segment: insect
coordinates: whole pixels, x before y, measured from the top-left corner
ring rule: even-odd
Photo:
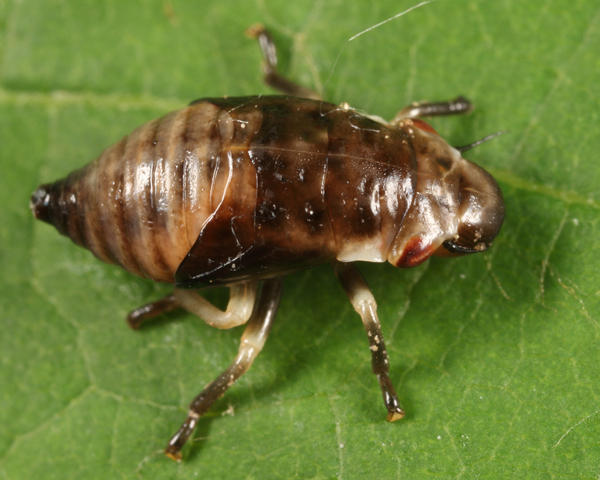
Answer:
[[[372,367],[380,385],[389,422],[405,416],[389,376],[389,362],[373,296],[352,261],[389,262],[398,267],[415,267],[433,254],[456,255],[485,251],[500,229],[504,215],[503,197],[495,180],[480,167],[464,159],[460,153],[480,142],[456,149],[448,145],[420,116],[466,113],[472,105],[463,97],[447,102],[413,104],[401,110],[391,122],[359,113],[346,104],[336,105],[322,101],[316,93],[295,84],[278,73],[275,46],[267,30],[258,25],[248,31],[261,45],[266,83],[287,95],[200,99],[191,103],[188,107],[142,126],[102,153],[96,161],[51,184],[41,185],[30,198],[34,217],[54,225],[56,229],[106,262],[118,264],[134,274],[175,285],[171,295],[133,310],[128,316],[129,325],[136,330],[148,319],[179,307],[194,313],[216,328],[226,329],[246,324],[235,361],[191,402],[187,418],[166,446],[166,455],[180,461],[181,450],[203,414],[250,366],[264,345],[279,304],[283,274],[314,263],[332,262],[343,287],[366,329],[372,358]],[[229,286],[230,297],[225,311],[218,309],[194,290],[215,285]]]

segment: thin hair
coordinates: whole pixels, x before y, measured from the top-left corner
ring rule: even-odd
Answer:
[[[363,35],[373,30],[382,26],[387,23],[396,19],[408,13],[421,7],[436,1],[437,0],[426,0],[412,6],[405,10],[394,15],[355,34],[348,38],[347,42],[350,42]]]
[[[347,45],[354,40],[371,31],[376,29],[417,9],[431,3],[432,3],[438,0],[425,0],[412,6],[381,21],[349,37],[346,42],[341,48],[332,66],[328,77],[324,84],[326,84],[330,82],[339,60]]]

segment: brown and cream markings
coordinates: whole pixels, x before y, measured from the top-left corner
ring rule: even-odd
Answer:
[[[486,251],[501,227],[504,215],[503,197],[494,179],[482,169],[462,157],[461,153],[479,142],[457,149],[447,144],[429,125],[416,117],[468,112],[472,105],[462,96],[449,102],[410,104],[390,122],[360,113],[345,104],[337,105],[322,101],[315,93],[295,85],[277,73],[275,49],[267,31],[259,27],[250,30],[259,40],[265,60],[265,81],[287,95],[200,99],[186,108],[144,125],[102,153],[97,160],[61,180],[40,186],[30,199],[34,216],[50,224],[104,261],[116,264],[135,274],[175,285],[173,294],[132,311],[127,320],[136,329],[144,320],[176,308],[188,309],[216,328],[228,328],[247,323],[237,356],[232,365],[194,399],[185,422],[167,445],[166,454],[180,460],[180,449],[192,433],[201,415],[248,369],[265,342],[279,303],[282,275],[305,265],[331,261],[354,307],[362,319],[369,338],[374,373],[379,381],[390,422],[404,415],[388,375],[389,363],[373,296],[351,261],[388,262],[400,267],[414,267],[433,254],[453,255]],[[230,300],[225,312],[216,308],[192,289],[222,284],[230,287]]]

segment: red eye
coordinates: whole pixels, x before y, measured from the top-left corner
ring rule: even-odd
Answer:
[[[419,128],[420,129],[431,133],[438,134],[434,128],[427,123],[422,120],[417,118],[413,118],[412,121],[415,127]]]
[[[425,242],[420,236],[414,236],[408,240],[404,249],[400,257],[394,266],[407,268],[408,267],[413,267],[423,262],[428,258],[429,258],[435,249],[432,244]]]

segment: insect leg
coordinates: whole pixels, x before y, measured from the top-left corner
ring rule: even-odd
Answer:
[[[264,282],[259,300],[251,318],[242,335],[238,353],[232,364],[199,394],[191,403],[187,417],[179,429],[172,437],[164,453],[173,460],[181,460],[181,449],[193,432],[200,418],[217,399],[221,397],[236,380],[249,369],[253,361],[261,350],[266,340],[279,304],[281,289],[281,279],[271,279]]]
[[[258,282],[247,282],[230,286],[230,297],[225,311],[219,309],[195,291],[175,288],[173,294],[179,306],[203,319],[208,325],[221,329],[229,329],[246,323],[252,313],[256,297]]]
[[[388,411],[387,420],[391,422],[403,418],[405,414],[399,403],[396,393],[389,377],[389,361],[377,314],[377,307],[376,302],[368,286],[362,276],[351,263],[336,263],[336,273],[354,308],[361,318],[368,337],[372,358],[372,368],[378,379],[382,391],[384,403]]]
[[[145,321],[159,315],[179,308],[179,304],[172,293],[156,301],[144,305],[133,310],[128,314],[126,319],[129,326],[133,329],[139,329]]]
[[[144,322],[159,315],[179,308],[183,308],[201,318],[209,325],[221,329],[228,329],[246,323],[252,312],[256,297],[257,285],[256,281],[230,286],[230,298],[225,311],[219,309],[195,291],[180,289],[175,289],[173,293],[157,301],[146,304],[130,312],[127,317],[127,321],[130,327],[138,330]]]
[[[264,59],[263,63],[264,79],[265,83],[273,88],[282,92],[285,94],[300,97],[321,100],[321,96],[315,92],[309,89],[299,85],[289,80],[280,74],[277,70],[277,56],[276,47],[269,32],[260,23],[247,28],[246,33],[249,37],[257,39]]]
[[[472,110],[473,107],[470,101],[464,97],[460,96],[452,100],[443,102],[418,102],[410,104],[397,113],[393,120],[390,123],[394,125],[405,119],[429,116],[440,116],[466,113]]]

